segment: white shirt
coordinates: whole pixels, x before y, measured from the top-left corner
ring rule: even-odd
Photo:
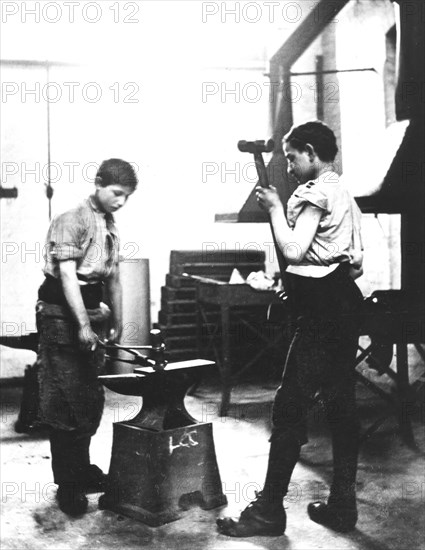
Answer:
[[[310,246],[300,264],[287,266],[288,272],[308,277],[324,277],[338,267],[339,263],[348,262],[352,263],[361,256],[362,245],[360,231],[360,223],[361,213],[357,205],[340,178],[335,172],[330,171],[322,174],[316,179],[299,186],[288,200],[287,215],[288,225],[293,228],[299,215],[308,203],[322,210],[322,215],[316,233]]]

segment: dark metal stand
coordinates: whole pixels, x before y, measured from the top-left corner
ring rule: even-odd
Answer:
[[[151,526],[158,526],[180,518],[183,510],[195,503],[208,510],[228,503],[222,488],[216,457],[211,423],[197,422],[187,411],[184,404],[184,398],[189,387],[212,366],[213,361],[197,360],[172,363],[162,368],[155,369],[155,359],[152,366],[136,367],[133,374],[112,375],[100,377],[104,385],[111,390],[121,394],[143,397],[143,408],[131,421],[114,422],[112,455],[108,477],[108,489],[99,501],[99,506],[139,520]],[[131,349],[127,349],[139,364],[145,359]]]
[[[357,368],[356,373],[358,380],[390,405],[390,411],[375,421],[362,436],[362,440],[366,439],[394,414],[397,419],[401,438],[407,446],[413,449],[417,449],[412,426],[412,419],[421,405],[418,403],[423,383],[423,375],[420,379],[419,383],[411,384],[409,380],[408,345],[413,344],[424,360],[424,353],[421,345],[424,339],[423,329],[424,325],[423,313],[419,304],[408,302],[401,291],[376,291],[365,302],[365,311],[362,321],[362,335],[371,336],[371,343],[365,348],[359,347],[360,352],[356,360],[357,367],[365,360],[381,375],[386,374],[395,384],[393,392],[385,391],[367,377]],[[396,371],[387,364],[383,364],[373,356],[377,348],[382,344],[396,348]]]

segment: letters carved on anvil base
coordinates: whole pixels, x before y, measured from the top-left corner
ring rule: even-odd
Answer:
[[[226,504],[227,500],[223,493],[216,458],[211,423],[199,423],[173,429],[156,432],[135,426],[127,422],[119,422],[114,424],[113,448],[109,473],[109,488],[99,502],[100,506],[136,519],[151,526],[158,526],[179,519],[183,511],[196,503],[203,509],[210,509]]]
[[[171,364],[160,370],[150,367],[136,367],[133,374],[101,376],[102,383],[111,390],[124,395],[136,395],[143,398],[142,410],[131,420],[114,423],[112,454],[109,472],[109,488],[99,501],[99,506],[139,520],[151,526],[158,526],[180,518],[182,510],[196,504],[205,509],[210,509],[226,504],[226,498],[223,492],[216,457],[211,423],[197,423],[185,408],[184,399],[189,387],[210,368],[214,366],[214,362],[199,359]]]

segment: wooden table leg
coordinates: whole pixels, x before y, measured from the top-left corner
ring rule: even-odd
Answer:
[[[230,349],[230,308],[225,303],[221,307],[221,328],[222,332],[221,336],[222,346],[221,377],[222,387],[222,396],[220,410],[220,416],[226,416],[230,402],[231,390],[231,372]]]
[[[202,357],[202,318],[201,305],[198,300],[197,302],[196,315],[196,339],[198,356]]]
[[[202,340],[203,332],[203,326],[202,322],[203,318],[202,311],[202,307],[199,301],[197,301],[196,320],[196,336],[198,356],[202,358],[203,352]],[[188,396],[194,396],[198,388],[202,381],[200,377],[188,390],[187,393]]]
[[[398,403],[398,418],[400,431],[402,438],[407,445],[412,448],[416,447],[411,422],[410,415],[411,409],[409,399],[409,388],[408,355],[407,343],[396,343],[397,359],[397,386],[399,402]]]

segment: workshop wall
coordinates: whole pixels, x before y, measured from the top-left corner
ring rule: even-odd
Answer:
[[[318,82],[313,74],[299,75],[317,70],[316,62],[317,56],[323,56],[323,71],[334,71],[323,75],[322,90],[322,101],[323,119],[335,130],[340,148],[334,163],[335,170],[344,176],[344,181],[354,196],[370,195],[379,188],[402,141],[407,126],[407,122],[395,122],[395,106],[394,101],[396,74],[395,37],[395,26],[397,22],[397,11],[392,2],[385,0],[363,0],[349,2],[293,66],[292,71],[293,95],[296,100],[293,105],[294,123],[299,124],[310,118],[319,117],[318,98]],[[401,280],[400,243],[400,216],[396,214],[369,214],[362,217],[364,253],[364,276],[356,282],[365,295],[379,289],[400,288]]]
[[[63,19],[54,25],[42,20],[35,24],[6,26],[2,59],[59,61],[47,74],[44,67],[18,63],[2,67],[2,80],[11,83],[10,93],[2,103],[2,186],[18,188],[18,199],[1,200],[2,259],[1,266],[2,334],[19,334],[35,329],[33,311],[37,288],[42,280],[42,250],[49,221],[45,184],[47,180],[47,94],[50,98],[50,150],[54,193],[51,204],[53,216],[89,194],[97,165],[106,157],[121,157],[136,164],[140,177],[140,187],[117,217],[124,261],[142,257],[150,260],[152,321],[156,320],[160,304],[160,288],[168,271],[169,253],[172,249],[204,249],[207,245],[216,249],[253,248],[271,250],[271,237],[267,224],[214,224],[215,213],[234,210],[256,182],[252,163],[236,149],[238,139],[257,139],[269,136],[267,60],[316,2],[300,2],[301,13],[289,12],[271,22],[265,16],[255,24],[248,19],[202,14],[202,3],[180,0],[176,2],[139,2],[138,23],[114,22],[113,2],[103,2],[102,20],[95,24],[80,20],[78,26]],[[397,221],[384,219],[380,227],[374,218],[366,222],[367,271],[359,284],[365,290],[398,285],[390,268]],[[350,47],[346,46],[344,35],[354,18],[360,26],[368,17],[369,8],[348,14],[312,46],[295,68],[311,67],[315,55],[337,50],[337,67],[351,67]],[[358,94],[347,80],[343,99],[325,104],[325,118],[332,124],[341,118],[343,133],[352,136],[343,145],[343,167],[354,165],[346,150],[358,151],[361,140],[360,126],[350,135],[354,119],[346,116]],[[383,28],[378,10],[388,11],[389,2],[379,2],[375,17],[362,35],[365,53],[381,44]],[[375,125],[385,126],[385,117],[380,110],[381,86],[363,95],[362,119],[379,118]],[[315,101],[310,81],[303,80],[303,99],[293,107],[296,123],[315,114]],[[269,254],[269,272],[277,267]],[[382,253],[376,256],[377,242]],[[380,63],[385,58],[380,48]]]

